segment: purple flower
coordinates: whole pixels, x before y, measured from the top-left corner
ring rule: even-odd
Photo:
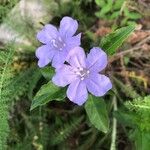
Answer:
[[[82,105],[88,98],[88,91],[94,95],[97,96],[103,96],[106,92],[112,88],[112,85],[110,79],[104,75],[98,73],[101,71],[107,66],[107,57],[106,53],[99,48],[97,47],[92,48],[90,52],[87,56],[87,59],[84,52],[82,48],[81,47],[77,47],[70,51],[69,57],[67,61],[70,65],[65,64],[60,68],[57,70],[55,75],[52,80],[55,85],[59,86],[64,87],[69,84],[67,91],[67,97],[73,102],[79,105]]]
[[[80,45],[81,33],[75,36],[73,36],[77,30],[78,26],[78,22],[70,17],[63,17],[60,23],[60,26],[58,30],[55,26],[54,26],[50,24],[45,25],[43,29],[37,34],[37,39],[44,44],[43,46],[39,47],[36,51],[36,56],[39,60],[38,61],[38,65],[39,67],[43,67],[47,65],[48,63],[52,62],[52,66],[56,68],[56,67],[60,67],[65,61],[67,57],[69,51],[73,48]]]

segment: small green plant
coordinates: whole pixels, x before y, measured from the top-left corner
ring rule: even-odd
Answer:
[[[150,119],[150,96],[144,96],[146,97],[141,97],[133,99],[133,101],[129,101],[125,102],[125,107],[120,108],[115,114],[115,115],[120,123],[121,122],[124,126],[129,127],[129,131],[127,133],[129,137],[135,144],[136,150],[148,150],[150,145],[149,143],[150,137],[150,123],[149,125]]]
[[[11,91],[11,87],[10,89],[9,84],[11,83],[11,79],[12,77],[10,65],[11,65],[13,56],[13,51],[10,49],[8,49],[7,52],[5,52],[1,50],[0,53],[0,119],[0,149],[5,149],[7,144],[6,145],[6,141],[8,136],[9,131],[8,118],[8,114],[9,114],[8,110],[8,106],[10,102]]]
[[[120,24],[123,25],[135,24],[135,20],[139,19],[140,17],[141,19],[141,15],[138,12],[129,10],[128,6],[127,1],[123,0],[115,0],[117,1],[109,0],[95,0],[96,3],[100,10],[95,13],[95,15],[99,18],[100,18],[112,21],[115,20],[115,21],[119,19],[120,20]]]
[[[9,135],[10,131],[9,124],[9,112],[11,108],[16,100],[19,100],[20,96],[21,96],[26,92],[28,92],[28,97],[31,98],[32,96],[33,90],[37,82],[37,81],[41,76],[38,69],[36,69],[33,67],[31,67],[18,73],[16,73],[13,67],[12,68],[14,61],[14,55],[16,55],[13,45],[14,44],[10,44],[10,45],[5,47],[4,49],[0,49],[0,119],[0,150],[6,149],[7,145],[7,139]]]

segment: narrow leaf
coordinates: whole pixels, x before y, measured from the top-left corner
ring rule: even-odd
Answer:
[[[85,105],[85,108],[90,121],[91,121],[92,124],[99,130],[105,133],[107,133],[107,132],[109,128],[109,124],[108,113],[106,107],[106,105],[103,99],[101,98],[95,97],[91,95],[89,95],[89,98]]]
[[[63,100],[64,99],[66,95],[66,91],[65,88],[61,88],[56,86],[51,82],[46,83],[48,84],[43,85],[39,91],[37,93],[32,102],[31,106],[31,110],[32,110],[37,107],[43,105],[44,105],[49,102],[54,100],[59,101]]]
[[[107,36],[102,39],[101,44],[100,44],[102,49],[105,50],[108,55],[111,55],[115,53],[116,49],[120,47],[122,44],[134,30],[136,28],[133,26],[126,26],[128,27],[123,27],[117,30],[112,33],[107,35]]]

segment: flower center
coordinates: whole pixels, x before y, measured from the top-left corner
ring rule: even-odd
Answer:
[[[81,80],[84,80],[86,76],[87,77],[89,75],[90,71],[88,69],[80,67],[79,69],[78,67],[76,72],[75,70],[75,74],[80,76]]]
[[[62,39],[61,38],[61,37],[56,38],[58,39],[52,39],[51,42],[54,47],[61,51],[63,50],[63,49],[66,45]]]

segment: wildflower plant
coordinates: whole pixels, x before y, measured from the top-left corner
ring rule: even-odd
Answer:
[[[1,23],[0,28],[0,109],[0,150],[11,149],[104,149],[114,150],[122,147],[140,150],[147,150],[150,146],[150,96],[146,96],[149,88],[147,74],[145,74],[148,69],[148,51],[144,51],[143,45],[148,44],[147,37],[133,44],[130,40],[121,47],[123,43],[134,30],[133,22],[142,24],[142,35],[147,32],[146,28],[147,24],[144,20],[144,16],[143,11],[147,10],[147,2],[144,3],[139,1],[130,8],[130,2],[121,0],[112,2],[111,0],[95,0],[96,4],[92,0],[82,1],[53,1],[46,0],[38,2],[33,0],[27,2],[15,0],[10,1],[2,0],[0,8],[0,19]],[[111,28],[113,32],[99,39],[95,34],[98,30],[99,18],[103,27],[105,23]],[[128,75],[127,79],[120,71],[130,73],[134,68],[136,80]],[[135,57],[138,49],[145,55]],[[61,17],[60,25],[56,26],[53,23]],[[131,49],[137,49],[132,54],[128,53]],[[136,10],[142,14],[142,20],[136,20],[141,17]],[[65,13],[75,17],[73,18],[67,16],[63,17]],[[115,29],[125,25],[130,25],[119,29]],[[135,35],[139,34],[140,25]],[[101,9],[95,13],[96,7]],[[38,32],[37,31],[41,25],[44,25]],[[141,65],[145,67],[143,72]],[[31,113],[29,111],[31,102]],[[118,49],[120,52],[115,54]]]
[[[59,86],[63,87],[69,84],[70,84],[67,91],[67,96],[70,100],[79,105],[82,105],[88,98],[88,91],[94,95],[97,96],[102,96],[107,93],[106,92],[112,88],[112,86],[111,82],[109,78],[103,75],[100,75],[99,72],[103,70],[106,67],[107,63],[107,57],[106,53],[99,48],[97,47],[92,48],[86,59],[86,57],[84,51],[81,47],[75,47],[70,53],[68,57],[69,57],[67,61],[69,65],[64,64],[61,68],[56,71],[56,75],[52,78],[53,83]]]
[[[71,101],[76,104],[80,106],[84,104],[89,119],[94,126],[101,131],[106,133],[109,129],[109,119],[104,98],[105,95],[110,93],[108,91],[112,89],[113,86],[110,77],[105,76],[100,72],[106,68],[108,63],[108,55],[110,56],[114,54],[116,49],[120,46],[129,35],[129,34],[133,32],[134,28],[133,26],[128,26],[117,30],[103,38],[101,42],[101,47],[92,47],[87,56],[87,58],[81,43],[81,33],[75,36],[73,35],[76,33],[78,26],[78,22],[70,17],[63,17],[60,23],[60,27],[58,29],[54,26],[50,24],[44,26],[42,30],[37,33],[37,38],[40,42],[45,44],[36,50],[36,56],[38,59],[38,67],[42,68],[51,63],[52,67],[47,66],[50,70],[45,72],[49,78],[49,82],[41,87],[41,88],[37,93],[32,101],[31,110],[39,106],[44,105],[49,102],[54,100],[58,101],[62,101],[66,97]],[[67,90],[66,90],[65,86],[68,86]],[[53,68],[54,72],[53,74],[52,68]],[[43,69],[40,70],[43,71]]]

